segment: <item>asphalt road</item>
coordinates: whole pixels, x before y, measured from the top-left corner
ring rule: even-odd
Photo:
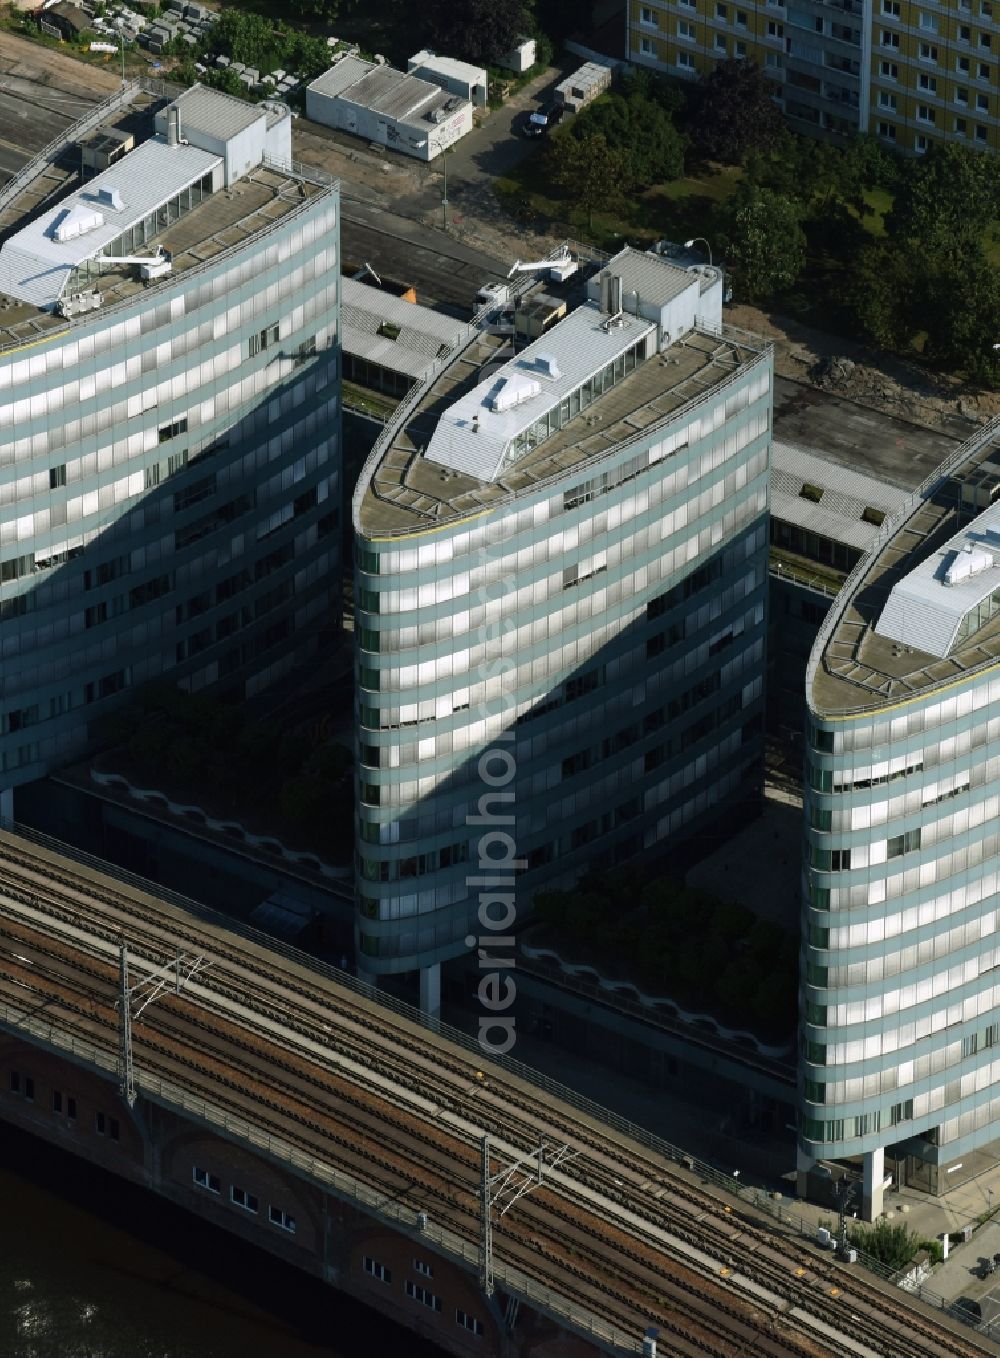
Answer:
[[[381,277],[408,283],[415,287],[419,303],[436,307],[464,319],[470,318],[474,296],[482,283],[506,277],[507,269],[501,262],[438,231],[405,217],[397,216],[369,203],[344,195],[341,212],[341,253],[343,261],[360,266],[367,261]]]

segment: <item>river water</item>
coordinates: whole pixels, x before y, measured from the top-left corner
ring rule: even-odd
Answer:
[[[0,1358],[394,1358],[439,1358],[439,1351],[369,1309],[149,1194],[0,1124]]]

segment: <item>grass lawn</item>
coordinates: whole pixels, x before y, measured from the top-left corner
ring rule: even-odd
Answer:
[[[495,189],[505,206],[519,219],[543,218],[605,249],[617,248],[624,239],[643,246],[665,237],[677,240],[704,233],[712,211],[735,190],[744,172],[738,167],[711,164],[699,167],[681,179],[653,186],[634,195],[628,202],[611,212],[595,212],[592,230],[588,228],[585,214],[573,208],[562,193],[553,186],[545,168],[545,159],[542,146],[518,165],[509,176],[496,181]],[[865,230],[875,237],[884,235],[884,220],[893,200],[885,190],[877,189],[863,195],[873,211],[862,219]],[[986,257],[1000,267],[1000,222],[985,231],[982,243]]]
[[[703,230],[708,212],[733,192],[742,175],[741,168],[709,165],[681,179],[651,187],[632,196],[629,201],[607,212],[595,211],[592,228],[588,228],[586,214],[574,208],[563,193],[553,185],[540,150],[524,160],[506,177],[498,179],[494,188],[512,215],[524,220],[541,217],[606,249],[616,248],[625,239],[640,245],[648,245],[663,237],[686,238]]]

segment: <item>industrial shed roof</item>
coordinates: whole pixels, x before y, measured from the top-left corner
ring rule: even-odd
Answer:
[[[196,83],[182,92],[174,102],[180,112],[182,136],[186,127],[204,132],[225,141],[257,123],[265,116],[262,108],[231,95]],[[157,127],[166,126],[166,109],[157,118]]]
[[[696,283],[701,284],[699,275],[658,255],[627,246],[605,263],[603,270],[622,277],[624,294],[638,293],[642,300],[653,305],[662,306]]]
[[[363,282],[345,278],[342,282],[342,313],[341,342],[346,352],[415,378],[423,378],[444,349],[449,350],[465,337],[468,327],[436,312],[401,299]],[[387,325],[398,328],[396,338],[378,332]]]
[[[466,101],[450,94],[434,84],[386,65],[380,66],[349,54],[343,58],[309,85],[308,90],[330,98],[341,98],[400,122],[420,124],[435,110],[453,104],[456,109],[468,105]]]
[[[797,446],[775,441],[771,447],[771,516],[864,551],[871,545],[879,531],[879,522],[865,521],[865,510],[874,510],[888,518],[902,510],[909,498],[905,491],[869,476],[843,467],[816,453]],[[821,492],[818,500],[802,494],[805,488]]]

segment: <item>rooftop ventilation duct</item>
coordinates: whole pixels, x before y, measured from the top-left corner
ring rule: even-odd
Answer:
[[[600,274],[600,309],[602,313],[613,316],[619,314],[623,308],[623,281],[621,276],[605,271]]]
[[[499,381],[486,399],[487,406],[495,412],[502,412],[516,407],[531,399],[540,393],[541,387],[537,380],[522,374],[516,373]]]
[[[991,553],[975,546],[967,542],[960,551],[956,552],[944,575],[944,583],[948,585],[956,585],[994,566],[994,559]]]
[[[124,203],[119,189],[111,185],[99,188],[98,193],[98,199],[102,204],[107,206],[116,211],[122,211],[124,208]]]
[[[556,356],[548,352],[537,352],[534,358],[535,366],[547,377],[551,379],[557,378],[561,375]]]
[[[94,208],[82,203],[78,203],[68,210],[55,226],[52,233],[55,240],[62,243],[76,238],[98,228],[104,224],[104,215]]]

